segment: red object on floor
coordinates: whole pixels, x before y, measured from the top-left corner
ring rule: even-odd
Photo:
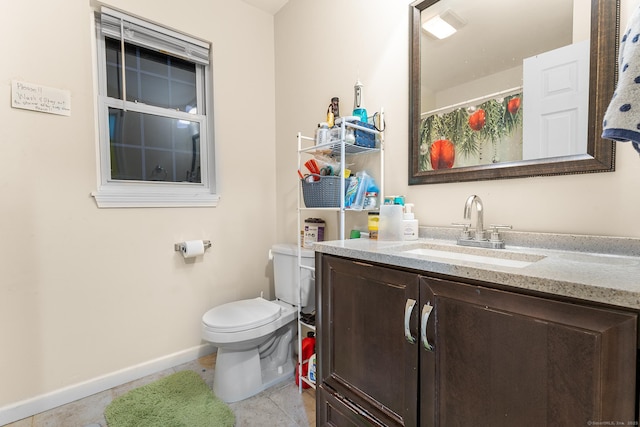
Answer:
[[[308,363],[309,359],[315,352],[315,344],[316,338],[314,337],[312,332],[310,332],[307,337],[303,339],[301,345],[302,349],[301,351],[303,364],[302,365],[302,375],[306,377],[308,374]],[[298,386],[300,381],[299,378],[299,362],[296,365],[295,378],[295,382]],[[312,387],[309,384],[303,381],[302,385],[304,389]]]

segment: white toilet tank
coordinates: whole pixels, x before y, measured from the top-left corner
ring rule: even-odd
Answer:
[[[298,269],[297,246],[294,244],[273,244],[271,254],[273,259],[274,281],[276,298],[293,305],[297,305],[301,295],[302,298],[301,303],[301,307],[314,306],[315,302],[315,275],[309,270],[300,268],[301,288],[300,295],[296,283],[297,279]],[[301,259],[302,265],[313,267],[315,263],[315,254],[313,250],[301,248]]]

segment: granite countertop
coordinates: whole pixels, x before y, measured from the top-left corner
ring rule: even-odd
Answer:
[[[531,290],[634,309],[640,309],[640,239],[615,237],[541,233],[503,232],[506,249],[486,249],[458,246],[455,241],[460,230],[434,227],[420,227],[420,239],[412,241],[378,241],[365,238],[317,243],[313,248],[318,252],[389,265],[477,280],[523,289]]]

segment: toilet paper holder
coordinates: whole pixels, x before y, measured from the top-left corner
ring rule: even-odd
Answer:
[[[174,246],[174,250],[177,252],[181,252],[184,245],[184,242],[180,242],[182,243],[175,243]],[[210,240],[203,240],[203,243],[205,250],[211,247],[212,245]]]

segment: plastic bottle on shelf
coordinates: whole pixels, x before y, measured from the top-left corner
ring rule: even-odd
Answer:
[[[365,194],[363,209],[368,210],[377,209],[377,198],[378,194],[377,191],[367,191]]]
[[[340,117],[339,108],[339,98],[337,97],[332,97],[331,100],[331,105],[332,111],[334,115],[334,118],[337,119]]]
[[[348,144],[352,145],[355,144],[356,140],[355,133],[353,128],[347,127],[347,129],[345,131],[345,143]]]
[[[315,344],[316,340],[314,332],[308,332],[307,337],[303,339],[301,344],[302,366],[302,376],[308,377],[309,365],[309,360],[311,356],[315,354]],[[299,376],[299,364],[296,365],[295,380],[296,385],[299,385],[300,381]],[[302,388],[308,388],[311,386],[303,381]]]
[[[329,104],[329,106],[327,111],[327,115],[326,124],[327,122],[329,128],[333,128],[335,124],[335,116],[333,112],[332,104]]]
[[[309,359],[309,363],[308,376],[309,381],[315,384],[316,382],[316,362],[317,360],[315,352]]]
[[[318,128],[316,132],[316,145],[326,144],[329,140],[329,127],[327,122],[323,122],[319,123]]]
[[[378,199],[379,189],[372,178],[366,190],[364,204],[363,208],[367,210],[371,210],[378,209]]]

